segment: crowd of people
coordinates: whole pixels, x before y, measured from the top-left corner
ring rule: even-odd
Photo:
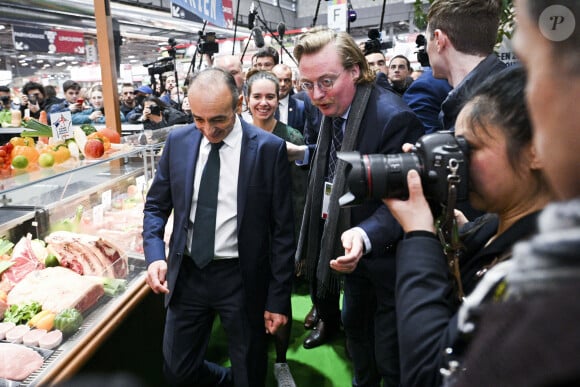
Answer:
[[[315,27],[295,40],[296,69],[280,62],[277,51],[266,47],[255,54],[246,73],[240,56],[216,55],[212,67],[194,73],[183,96],[173,75],[163,76],[162,91],[124,83],[120,89],[120,115],[123,122],[142,123],[147,130],[187,123],[169,133],[145,203],[143,229],[148,286],[165,297],[166,320],[163,338],[164,374],[170,386],[266,386],[268,335],[275,344],[274,374],[279,386],[296,386],[287,359],[293,318],[291,296],[297,277],[306,280],[313,306],[304,318],[304,328],[310,331],[302,345],[310,350],[343,336],[353,371],[352,386],[518,386],[575,385],[580,381],[577,289],[580,210],[578,111],[575,104],[580,92],[580,3],[576,0],[515,0],[517,23],[514,46],[521,63],[508,67],[494,54],[502,3],[498,0],[435,0],[430,4],[419,75],[412,70],[409,59],[399,54],[389,59],[380,49],[364,50],[349,34]],[[432,165],[364,164],[366,178],[377,184],[400,181],[402,194],[376,198],[369,182],[367,198],[354,206],[341,206],[338,200],[350,191],[349,168],[338,152],[383,155],[440,151],[424,146],[433,138],[446,139],[444,150],[461,149],[459,181],[456,160],[434,157]],[[59,100],[38,83],[25,84],[19,108],[31,115],[70,110],[74,123],[103,122],[102,89],[97,85],[84,92],[77,82],[63,83],[64,100]],[[205,359],[216,315],[227,333],[229,368]],[[0,88],[0,122],[7,122],[5,111],[15,110],[8,88]],[[173,218],[173,231],[167,255],[164,240],[165,226]],[[433,197],[433,184],[443,183],[443,199]],[[466,196],[457,195],[457,181],[466,187]],[[559,76],[553,76],[553,61],[558,62]]]
[[[292,314],[290,298],[296,275],[306,278],[313,304],[303,323],[311,332],[302,345],[308,350],[323,345],[343,331],[353,371],[352,386],[523,385],[575,385],[580,379],[577,363],[580,336],[575,326],[580,309],[576,301],[578,228],[578,110],[574,105],[580,89],[580,35],[575,25],[580,9],[576,0],[516,0],[518,28],[514,42],[521,63],[507,68],[494,53],[502,2],[493,0],[434,0],[430,6],[420,76],[413,78],[407,57],[388,58],[380,51],[365,52],[348,34],[317,27],[299,36],[294,48],[298,69],[279,63],[277,51],[263,49],[252,58],[252,69],[244,77],[241,59],[225,55],[217,57],[213,67],[194,75],[187,97],[194,123],[170,135],[145,205],[144,240],[148,269],[147,282],[154,292],[165,294],[167,313],[163,350],[165,374],[171,385],[265,385],[265,337],[271,334],[276,343],[274,374],[280,386],[295,386],[286,358]],[[432,164],[394,171],[379,164],[365,165],[367,175],[401,181],[403,193],[380,199],[372,194],[356,206],[341,207],[338,200],[350,190],[347,163],[339,158],[338,151],[356,151],[362,154],[399,154],[403,152],[438,152],[425,146],[434,138],[446,140],[445,150],[460,149],[462,175],[457,179],[457,160],[434,157]],[[213,321],[218,314],[227,332],[231,369],[204,360]],[[172,210],[175,214],[169,255],[164,255],[163,232]],[[211,203],[206,197],[206,175],[221,164]],[[432,197],[434,181],[444,184],[443,199]],[[559,60],[561,76],[554,78],[548,63]],[[212,219],[208,226],[195,215],[201,211]],[[186,147],[193,153],[185,164],[180,149]],[[458,195],[457,181],[466,186],[465,196]]]

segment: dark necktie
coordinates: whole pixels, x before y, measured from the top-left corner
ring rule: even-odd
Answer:
[[[343,133],[342,127],[345,120],[341,117],[334,117],[332,120],[333,128],[332,137],[330,147],[329,159],[328,166],[327,181],[333,182],[334,177],[338,160],[336,153],[340,151],[343,138],[344,134]]]
[[[199,268],[203,268],[209,264],[213,259],[215,254],[215,239],[216,219],[220,166],[219,150],[223,143],[211,143],[211,149],[201,177],[198,198],[196,208],[195,219],[193,225],[193,234],[190,253],[194,261]]]

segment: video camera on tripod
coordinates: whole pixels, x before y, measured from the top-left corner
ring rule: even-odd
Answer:
[[[368,30],[368,40],[364,44],[364,56],[374,53],[378,53],[393,47],[392,41],[385,42],[381,41],[381,35],[378,29],[372,29]]]
[[[143,64],[144,67],[148,67],[148,72],[151,77],[157,74],[161,75],[162,74],[168,72],[174,71],[175,67],[174,63],[172,62],[173,58],[171,57],[165,57],[150,63]]]
[[[219,52],[219,46],[216,40],[216,32],[208,32],[204,34],[200,30],[199,33],[198,49],[199,53],[204,54],[210,55],[210,56]]]

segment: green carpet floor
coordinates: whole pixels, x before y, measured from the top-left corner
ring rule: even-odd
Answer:
[[[344,335],[342,333],[334,338],[330,343],[316,348],[307,350],[303,348],[302,343],[309,333],[303,326],[303,319],[310,309],[311,301],[305,284],[300,282],[292,296],[293,320],[290,344],[287,354],[287,360],[296,383],[297,387],[346,387],[351,386],[352,368],[346,352]],[[216,322],[208,350],[207,359],[224,365],[228,364],[225,335],[220,325]],[[272,342],[269,352],[269,362],[266,386],[277,386],[273,373],[273,365],[275,361],[275,350]]]

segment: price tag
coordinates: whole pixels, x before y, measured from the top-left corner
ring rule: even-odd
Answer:
[[[104,205],[100,204],[93,207],[92,212],[93,224],[95,225],[99,225],[103,223],[104,215]]]
[[[65,140],[73,138],[73,131],[71,113],[70,111],[61,112],[55,113],[50,114],[51,124],[53,135],[54,140]]]
[[[139,196],[140,197],[142,196],[145,190],[146,184],[145,175],[142,175],[138,177],[137,176],[136,181],[137,193]]]
[[[106,190],[108,191],[104,191],[101,195],[101,204],[103,205],[104,209],[109,209],[111,208],[112,196],[111,190]]]

